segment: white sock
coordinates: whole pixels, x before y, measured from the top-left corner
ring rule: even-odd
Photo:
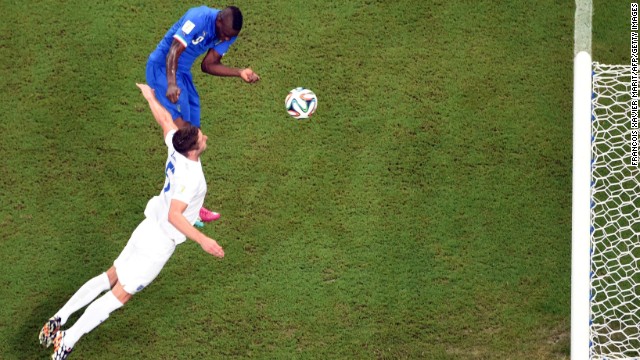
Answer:
[[[79,289],[76,292],[67,302],[55,315],[61,317],[61,324],[64,325],[72,314],[88,304],[103,292],[110,289],[110,284],[108,276],[105,272],[89,280]]]
[[[108,318],[110,313],[123,306],[123,305],[111,291],[109,291],[89,305],[83,314],[73,326],[66,331],[65,340],[64,342],[66,346],[73,347],[78,340],[85,334],[91,331]]]

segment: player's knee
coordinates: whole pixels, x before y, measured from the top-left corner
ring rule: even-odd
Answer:
[[[133,295],[125,291],[122,285],[118,282],[117,282],[115,286],[113,287],[112,292],[115,296],[123,305],[130,300]]]
[[[112,288],[114,287],[118,280],[117,274],[115,266],[111,266],[106,272],[107,275],[109,280],[110,286]]]

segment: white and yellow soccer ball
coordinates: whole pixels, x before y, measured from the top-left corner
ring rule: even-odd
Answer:
[[[298,87],[291,90],[286,97],[285,102],[286,109],[289,115],[296,119],[306,119],[313,115],[317,108],[318,103],[316,94],[310,90],[302,87]]]

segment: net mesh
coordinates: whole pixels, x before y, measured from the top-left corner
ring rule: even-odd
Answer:
[[[606,65],[593,63],[592,137],[592,154],[591,263],[591,349],[591,359],[623,359],[640,358],[640,180],[638,166],[633,164],[632,141],[636,133],[631,122],[631,67],[627,65]]]

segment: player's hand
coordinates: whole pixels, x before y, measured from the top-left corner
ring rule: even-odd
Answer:
[[[261,79],[260,78],[253,70],[249,68],[241,69],[240,76],[245,82],[250,83],[254,83]]]
[[[154,90],[146,84],[144,84],[136,83],[136,86],[140,89],[142,94],[145,99],[149,100],[154,98],[155,96]]]
[[[177,102],[181,92],[180,88],[175,84],[169,84],[167,89],[166,96],[172,103],[176,103]]]
[[[201,242],[201,246],[204,251],[212,255],[221,258],[225,257],[224,256],[224,251],[222,247],[214,240],[209,238],[208,241]]]

